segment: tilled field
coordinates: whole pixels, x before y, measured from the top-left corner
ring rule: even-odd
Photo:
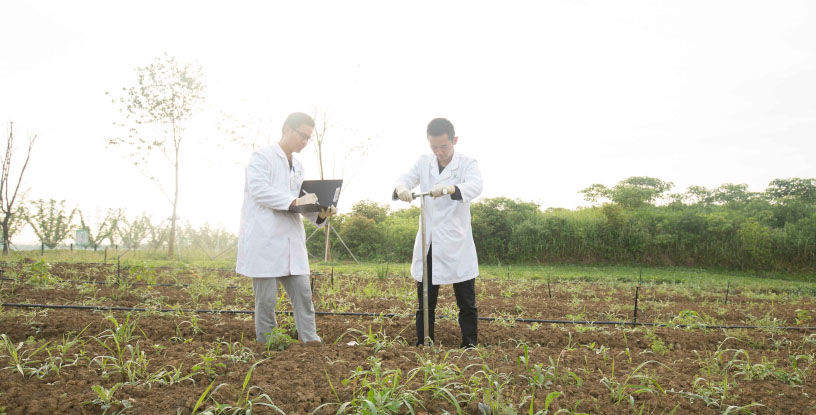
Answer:
[[[784,330],[783,326],[813,326],[814,302],[794,293],[739,289],[730,291],[726,306],[723,293],[680,285],[644,285],[639,289],[638,321],[670,325],[651,327],[519,323],[513,319],[632,321],[635,286],[627,283],[554,282],[484,279],[477,280],[477,304],[481,316],[495,319],[479,323],[479,348],[468,350],[450,348],[460,344],[455,302],[450,287],[442,287],[437,314],[437,346],[416,348],[414,331],[415,285],[408,277],[334,274],[334,285],[325,271],[315,281],[314,303],[318,311],[393,313],[405,316],[391,318],[318,315],[317,327],[324,344],[288,344],[285,334],[295,335],[291,316],[278,316],[284,334],[268,344],[255,343],[251,314],[168,312],[123,312],[5,307],[0,309],[0,413],[245,413],[337,413],[480,413],[480,402],[497,414],[527,413],[656,414],[720,414],[727,413],[794,414],[816,413],[816,386],[813,369],[816,358],[816,332]],[[253,298],[249,282],[231,272],[191,268],[173,269],[129,268],[117,280],[115,267],[92,264],[58,264],[29,263],[8,265],[0,290],[2,303],[94,305],[166,309],[252,310]],[[705,324],[759,326],[755,329],[705,329]],[[284,297],[280,309],[290,309]]]

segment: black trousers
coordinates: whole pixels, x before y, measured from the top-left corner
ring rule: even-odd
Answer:
[[[459,310],[458,320],[462,334],[462,342],[460,347],[474,347],[477,343],[477,332],[478,312],[475,303],[475,278],[453,284],[454,293]],[[433,285],[432,272],[432,246],[429,246],[427,260],[429,285],[428,289],[429,325],[429,338],[434,341],[434,331],[435,313],[440,285]],[[424,344],[423,294],[422,283],[418,281],[417,286],[418,308],[416,316],[417,345]]]

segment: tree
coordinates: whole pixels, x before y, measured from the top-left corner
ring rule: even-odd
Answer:
[[[316,154],[318,159],[319,171],[321,180],[323,180],[326,172],[324,161],[324,154],[332,154],[335,160],[339,157],[342,161],[341,178],[345,177],[345,169],[347,165],[360,167],[362,159],[367,155],[368,147],[372,139],[370,136],[362,140],[357,140],[357,131],[346,129],[347,139],[351,137],[351,142],[341,139],[337,141],[331,151],[327,151],[325,144],[325,140],[328,130],[335,127],[330,121],[329,112],[327,109],[321,109],[315,106],[313,118],[316,124],[313,132]],[[332,224],[330,218],[325,225],[325,240],[324,261],[331,261],[331,248],[330,233]],[[348,186],[351,177],[345,179],[344,186]],[[356,169],[351,176],[356,173]]]
[[[197,229],[188,224],[183,229],[183,234],[185,242],[193,245],[203,250],[212,250],[219,251],[225,247],[230,247],[237,242],[237,236],[228,232],[222,227],[215,228],[205,222],[202,226]]]
[[[8,246],[10,247],[11,243],[10,239],[20,231],[26,224],[27,208],[22,197],[14,207],[14,211],[8,224]],[[4,255],[9,252],[4,248]],[[4,247],[7,245],[4,242]]]
[[[90,245],[95,249],[106,239],[111,239],[113,242],[113,234],[116,229],[118,229],[118,221],[120,218],[119,212],[110,208],[105,217],[95,228],[95,230],[91,228],[90,224],[85,222],[84,216],[81,210],[77,209],[80,220],[80,228],[88,231]]]
[[[119,234],[122,240],[122,244],[129,249],[138,249],[143,240],[147,238],[151,231],[151,226],[150,217],[143,213],[142,216],[129,220],[123,216],[120,221]]]
[[[610,189],[601,184],[594,184],[578,193],[584,194],[584,199],[594,203],[599,201],[604,198],[609,199],[613,202],[625,208],[637,208],[652,204],[675,186],[672,182],[665,182],[659,179],[645,176],[634,176],[618,182],[614,187]]]
[[[35,201],[31,202],[26,219],[42,243],[50,249],[54,249],[56,246],[67,238],[73,228],[73,219],[77,209],[66,210],[65,204],[65,200],[59,201],[52,199],[48,201],[40,199]]]
[[[158,152],[165,157],[173,172],[173,193],[171,197],[157,179],[143,171],[159,188],[172,206],[169,234],[168,256],[172,257],[174,253],[179,193],[179,179],[180,153],[186,123],[201,107],[205,99],[202,70],[201,66],[179,61],[174,57],[164,54],[146,66],[137,68],[137,85],[123,89],[124,94],[112,100],[126,119],[118,125],[127,128],[128,133],[126,138],[114,138],[107,140],[110,146],[125,145],[131,149],[129,156],[137,167],[144,169],[153,153]]]
[[[0,175],[0,214],[2,214],[2,235],[3,255],[8,255],[9,249],[10,238],[20,229],[24,219],[25,211],[22,203],[17,196],[22,196],[19,192],[24,174],[29,162],[33,146],[37,137],[36,133],[28,136],[28,144],[25,159],[19,168],[19,172],[15,184],[11,177],[13,168],[14,142],[14,135],[13,122],[10,122],[7,140],[7,144],[3,158],[2,171]],[[16,205],[19,201],[20,205]]]
[[[592,184],[592,185],[578,192],[583,194],[584,200],[593,203],[597,203],[604,199],[611,199],[611,190],[602,184]]]
[[[692,204],[700,204],[705,206],[710,205],[713,201],[713,191],[708,189],[703,186],[692,185],[688,187],[684,195],[686,200],[687,200]]]
[[[812,204],[816,203],[816,179],[812,178],[809,179],[795,178],[789,179],[776,179],[770,182],[768,187],[765,192],[771,200],[778,203],[788,200],[799,200],[806,203]]]
[[[348,240],[347,245],[350,250],[358,255],[372,259],[380,260],[388,254],[383,248],[385,244],[385,236],[380,228],[378,228],[374,220],[360,215],[352,215],[344,219],[340,232],[344,240]]]
[[[366,200],[363,200],[356,203],[352,206],[351,213],[353,215],[363,216],[363,217],[374,220],[377,223],[382,223],[386,218],[389,212],[390,208],[388,205],[378,203]]]
[[[513,200],[503,197],[483,199],[471,205],[472,225],[473,237],[475,241],[478,256],[488,262],[502,262],[510,259],[509,254],[511,238],[515,226],[536,216],[539,212],[539,206],[534,203]]]
[[[720,186],[712,191],[712,198],[715,203],[727,205],[743,204],[755,198],[757,194],[749,192],[747,184],[737,184],[727,183]]]
[[[323,109],[321,118],[317,116],[321,113],[315,105],[314,112],[314,120],[320,120],[316,125],[313,133],[315,145],[319,166],[320,179],[324,181],[323,154],[323,145],[329,125],[328,118],[328,111]],[[331,243],[330,239],[331,223],[331,218],[328,218],[324,226],[325,232],[324,261],[325,262],[331,261]]]
[[[673,188],[674,184],[671,182],[665,182],[659,179],[645,176],[634,176],[619,182],[611,189],[611,197],[612,201],[626,208],[637,208],[653,203],[665,193]]]
[[[162,247],[168,241],[169,227],[165,220],[157,224],[153,224],[151,220],[151,225],[149,229],[149,233],[147,239],[148,246],[152,249],[156,250]]]

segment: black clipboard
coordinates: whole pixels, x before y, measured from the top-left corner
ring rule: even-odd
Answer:
[[[337,206],[342,186],[343,179],[337,180],[307,180],[303,181],[298,196],[299,197],[303,196],[309,193],[314,193],[319,200],[314,204],[295,206],[290,209],[295,212],[317,212],[330,206]]]

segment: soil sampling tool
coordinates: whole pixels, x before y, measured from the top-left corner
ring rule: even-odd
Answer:
[[[423,335],[422,344],[431,344],[429,325],[428,294],[428,274],[427,253],[426,230],[425,197],[426,196],[430,195],[430,192],[425,192],[417,194],[412,192],[412,196],[415,200],[418,196],[420,199],[420,227],[422,246],[422,265],[423,269],[422,280],[422,288],[423,296],[422,300],[423,318]]]
[[[428,253],[426,237],[426,216],[425,197],[431,195],[430,191],[419,193],[412,193],[413,199],[420,198],[420,225],[422,248],[422,264],[423,268],[422,281],[422,291],[423,329],[424,337],[421,344],[431,344],[429,325],[428,292],[429,279],[428,277],[429,273],[427,261],[427,253]],[[443,189],[443,195],[448,194],[447,189]]]

